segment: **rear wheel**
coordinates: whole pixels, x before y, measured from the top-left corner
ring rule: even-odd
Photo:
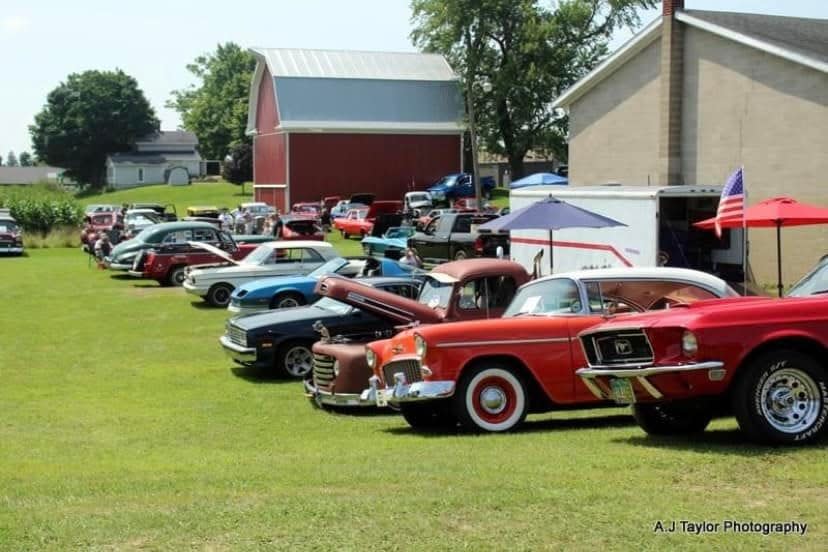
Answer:
[[[441,400],[431,401],[420,403],[400,403],[399,409],[403,417],[412,428],[420,430],[426,430],[449,429],[455,427],[457,423],[457,419],[453,414],[451,408],[450,399],[445,399]]]
[[[645,432],[652,435],[681,435],[703,432],[712,420],[712,413],[701,404],[688,402],[686,403],[645,403],[633,405],[633,415],[636,421]]]
[[[276,369],[284,375],[293,378],[302,378],[306,377],[311,373],[313,364],[313,356],[310,343],[294,341],[284,344],[280,347],[276,356]]]
[[[172,269],[169,273],[167,280],[167,284],[173,286],[179,287],[182,286],[186,278],[186,266],[177,266]]]
[[[507,366],[499,363],[492,363],[467,373],[461,378],[453,399],[454,411],[462,426],[475,431],[502,432],[513,430],[523,422],[528,411],[528,397],[526,387],[521,378]]]
[[[743,371],[733,390],[732,407],[740,427],[752,440],[769,444],[802,444],[814,441],[824,434],[828,419],[828,379],[825,368],[811,356],[792,349],[784,349],[765,353],[743,367]]]
[[[300,306],[305,304],[305,299],[300,295],[295,293],[291,293],[282,293],[275,296],[270,303],[270,309],[290,308]]]
[[[226,308],[230,302],[233,289],[229,284],[214,284],[208,291],[206,298],[207,301],[210,305],[221,308]]]

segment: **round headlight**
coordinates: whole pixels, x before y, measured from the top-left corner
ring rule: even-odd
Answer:
[[[371,348],[367,347],[366,348],[366,361],[369,368],[372,369],[375,367],[376,359],[376,355],[372,350]]]
[[[425,357],[427,352],[427,346],[426,342],[422,336],[416,333],[414,337],[415,347],[415,353],[422,361]]]
[[[687,355],[695,355],[698,349],[698,344],[697,339],[694,333],[690,331],[685,331],[682,336],[682,351]]]

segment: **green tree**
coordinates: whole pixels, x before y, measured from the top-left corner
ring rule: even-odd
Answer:
[[[223,160],[235,145],[252,142],[246,134],[249,88],[255,66],[255,58],[235,43],[218,44],[216,52],[199,56],[187,69],[201,82],[187,89],[174,91],[167,106],[180,112],[184,128],[195,133],[199,140],[200,153],[207,159]]]
[[[15,155],[14,151],[9,151],[7,156],[6,165],[10,167],[13,167],[18,166],[18,160],[16,156]]]
[[[20,166],[26,167],[33,166],[33,162],[31,154],[26,151],[22,151],[19,157]]]
[[[550,106],[558,95],[594,67],[608,53],[607,44],[615,30],[625,26],[634,27],[640,23],[636,8],[655,6],[657,0],[562,0],[552,3],[535,0],[412,0],[413,43],[424,51],[442,53],[461,77],[464,93],[473,97],[478,133],[487,150],[508,156],[513,179],[523,175],[523,159],[529,151],[544,150],[565,159],[568,120]],[[481,86],[485,81],[491,85],[490,91]]]
[[[50,92],[43,110],[35,116],[35,122],[29,128],[35,153],[40,161],[66,169],[66,174],[78,182],[96,189],[105,184],[105,160],[109,154],[130,150],[137,139],[158,131],[160,123],[135,79],[122,71],[100,71],[94,70],[69,75],[66,81]]]
[[[246,143],[242,143],[236,145],[231,148],[231,152],[224,160],[222,166],[222,176],[225,180],[234,184],[242,186],[242,194],[244,194],[244,184],[253,179],[253,150],[251,145]]]

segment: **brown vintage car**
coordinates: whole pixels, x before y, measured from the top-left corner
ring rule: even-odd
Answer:
[[[335,276],[326,277],[317,284],[317,293],[357,307],[398,324],[399,330],[419,324],[433,324],[441,322],[492,318],[501,316],[519,287],[531,278],[521,265],[511,261],[492,259],[468,259],[439,265],[426,276],[418,300],[412,300],[379,290],[368,288],[355,282]],[[352,342],[336,336],[330,336],[324,327],[320,327],[321,340],[313,345],[313,378],[305,382],[307,395],[319,406],[376,406],[375,402],[360,399],[360,395],[368,386],[372,372],[365,359],[365,342]],[[386,338],[391,335],[377,335],[375,339]]]

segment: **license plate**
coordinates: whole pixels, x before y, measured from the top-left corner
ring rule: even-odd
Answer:
[[[631,404],[635,402],[635,396],[632,385],[629,379],[623,378],[611,379],[610,384],[612,393],[612,397],[616,403],[623,404]]]
[[[388,402],[388,398],[390,394],[388,390],[382,389],[378,389],[376,393],[376,403],[378,407],[383,407],[387,406]]]

